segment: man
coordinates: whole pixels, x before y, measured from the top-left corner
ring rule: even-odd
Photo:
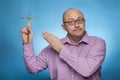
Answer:
[[[31,27],[29,26],[22,29],[22,36],[24,52],[24,58],[26,66],[29,72],[36,73],[47,68],[50,70],[50,74],[51,80],[100,80],[100,72],[101,66],[105,57],[106,49],[105,42],[103,39],[93,36],[88,36],[87,32],[85,30],[85,20],[83,15],[81,11],[80,11],[76,9],[72,8],[67,10],[66,10],[63,15],[63,22],[62,26],[65,31],[67,31],[67,35],[65,38],[61,39],[48,32],[43,32],[42,35],[45,40],[49,43],[49,44],[50,45],[43,49],[39,56],[35,56],[33,51],[34,51],[32,44],[33,37],[33,33]]]

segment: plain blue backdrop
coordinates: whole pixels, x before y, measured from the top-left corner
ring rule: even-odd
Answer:
[[[48,45],[48,43],[41,37],[41,33],[44,31],[48,31],[54,34],[60,38],[65,37],[66,33],[62,28],[61,26],[62,22],[62,15],[65,10],[71,8],[75,8],[80,9],[83,13],[85,17],[86,21],[86,29],[89,35],[96,36],[103,38],[106,42],[107,52],[106,57],[104,63],[102,67],[102,80],[120,80],[120,41],[120,11],[120,0],[0,0],[0,80],[50,80],[49,71],[47,70],[41,72],[37,74],[32,74],[28,73],[25,67],[23,57],[23,50],[22,45],[21,34],[20,30],[25,26],[27,25],[27,21],[25,21],[20,17],[28,16],[30,13],[32,17],[36,18],[37,19],[31,22],[31,26],[35,35],[34,36],[34,42],[33,40],[35,54],[38,55],[42,49]]]

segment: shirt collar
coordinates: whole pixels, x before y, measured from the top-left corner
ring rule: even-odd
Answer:
[[[87,33],[88,32],[86,32],[82,39],[81,39],[79,43],[82,42],[89,44],[89,37]]]
[[[89,44],[89,37],[86,31],[83,37],[79,42],[78,44],[83,43]],[[64,44],[68,44],[66,43],[71,44],[70,40],[69,39],[67,35],[66,37],[62,39],[62,43]]]

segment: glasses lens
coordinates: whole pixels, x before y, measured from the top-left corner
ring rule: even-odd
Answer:
[[[68,24],[70,25],[74,25],[75,22],[73,21],[69,21]]]
[[[77,22],[79,24],[83,22],[85,20],[83,19],[78,19]]]

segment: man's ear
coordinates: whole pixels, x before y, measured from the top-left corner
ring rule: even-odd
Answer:
[[[66,31],[66,29],[64,24],[62,24],[62,28]]]

